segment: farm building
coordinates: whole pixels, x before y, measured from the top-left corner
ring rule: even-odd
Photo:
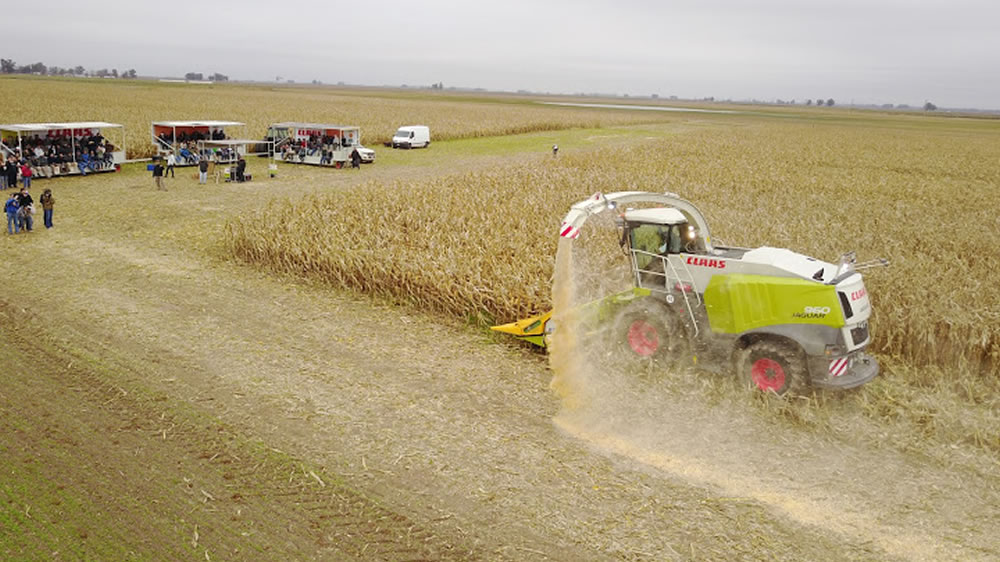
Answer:
[[[29,163],[35,171],[35,178],[80,174],[117,170],[125,158],[125,134],[123,125],[104,122],[69,122],[63,123],[0,124],[0,151],[4,159],[13,156]],[[110,133],[114,139],[106,138]]]

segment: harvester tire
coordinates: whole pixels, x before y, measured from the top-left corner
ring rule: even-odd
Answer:
[[[686,359],[688,348],[687,336],[682,323],[674,311],[663,305],[650,301],[632,303],[619,315],[613,324],[610,343],[631,359],[648,360],[671,367],[681,363]]]
[[[741,384],[757,392],[773,393],[779,396],[790,394],[801,394],[807,391],[809,386],[805,355],[798,347],[790,343],[773,340],[762,340],[750,345],[746,350],[739,374]]]

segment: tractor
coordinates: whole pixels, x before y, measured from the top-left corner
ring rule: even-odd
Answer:
[[[770,394],[799,394],[811,388],[848,389],[864,384],[879,374],[879,363],[865,351],[871,340],[869,325],[871,302],[859,270],[889,265],[883,258],[857,264],[852,251],[843,255],[836,265],[785,249],[766,247],[751,249],[713,244],[705,216],[690,202],[675,194],[632,191],[595,195],[572,206],[560,228],[560,236],[575,241],[588,218],[603,211],[616,211],[622,249],[630,262],[633,289],[582,306],[590,333],[601,333],[609,344],[635,357],[655,360],[669,366],[691,361],[712,370],[733,371],[747,386]],[[550,313],[493,328],[545,347],[547,334],[555,330]]]

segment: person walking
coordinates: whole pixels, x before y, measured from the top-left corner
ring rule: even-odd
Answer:
[[[53,227],[53,222],[52,222],[55,199],[52,195],[51,189],[46,188],[39,199],[43,209],[43,222],[47,230]]]
[[[18,233],[20,229],[19,224],[19,205],[17,197],[17,193],[12,193],[5,203],[5,211],[7,216],[8,222],[7,226],[9,235],[10,234]]]
[[[166,188],[164,184],[164,167],[161,161],[157,160],[153,168],[152,172],[157,191],[158,190],[166,191]]]
[[[202,158],[198,165],[199,167],[199,184],[207,184],[207,178],[209,163],[207,159]]]
[[[166,172],[164,175],[165,178],[166,173],[169,173],[171,178],[175,178],[175,174],[174,170],[176,163],[176,157],[172,151],[167,158],[167,163]]]

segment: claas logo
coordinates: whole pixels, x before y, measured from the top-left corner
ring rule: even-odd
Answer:
[[[726,267],[726,262],[723,260],[711,259],[702,257],[688,256],[685,264],[691,265],[709,267],[722,269]]]

